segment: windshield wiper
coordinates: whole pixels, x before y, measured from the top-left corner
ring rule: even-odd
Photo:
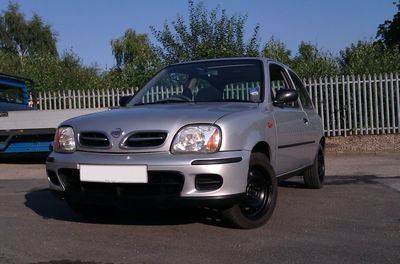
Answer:
[[[154,102],[142,103],[138,103],[133,105],[136,106],[145,105],[154,104],[161,104],[178,103],[187,103],[192,101],[188,101],[177,99],[165,99],[167,100],[162,100]]]
[[[218,100],[213,100],[209,102],[248,102],[246,103],[252,102],[247,100],[233,99],[216,99]]]

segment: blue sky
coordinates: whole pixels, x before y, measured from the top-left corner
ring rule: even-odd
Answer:
[[[261,25],[260,36],[263,43],[273,35],[285,43],[289,49],[296,53],[299,44],[302,40],[316,43],[320,48],[335,53],[347,46],[359,40],[367,40],[375,36],[378,25],[389,19],[393,19],[396,9],[392,0],[289,0],[282,1],[269,0],[202,0],[208,9],[214,8],[218,5],[226,9],[229,15],[236,14],[248,15],[246,27],[249,36],[253,27],[257,24]],[[147,0],[143,1],[125,0],[17,0],[22,11],[29,17],[34,13],[39,14],[58,34],[58,52],[71,49],[81,57],[85,65],[97,65],[100,69],[105,70],[111,68],[115,63],[111,50],[110,41],[123,35],[126,29],[131,28],[140,33],[148,33],[150,38],[154,42],[149,26],[160,28],[166,20],[170,22],[176,18],[177,14],[187,16],[187,0]],[[0,0],[0,9],[4,10],[8,5],[8,0]]]

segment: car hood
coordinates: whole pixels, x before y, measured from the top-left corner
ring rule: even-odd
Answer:
[[[129,152],[129,150],[124,150],[119,148],[119,144],[123,136],[117,138],[111,137],[111,132],[117,130],[122,130],[124,135],[137,131],[166,131],[168,135],[165,143],[171,142],[174,136],[180,128],[186,125],[204,123],[212,124],[222,117],[237,112],[247,111],[256,108],[258,104],[244,103],[182,103],[178,104],[164,104],[146,105],[110,110],[82,116],[70,119],[61,124],[73,127],[76,134],[83,132],[100,132],[106,135],[112,142],[112,148],[104,151],[115,152]],[[169,143],[165,147],[155,148],[159,151],[165,151],[169,149]],[[148,151],[149,149],[143,150]]]

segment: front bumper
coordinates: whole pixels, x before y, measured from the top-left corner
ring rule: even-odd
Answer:
[[[83,199],[101,203],[129,201],[134,201],[146,204],[150,203],[159,204],[171,203],[176,204],[188,204],[209,206],[235,203],[239,201],[246,190],[250,151],[229,151],[206,155],[173,155],[169,153],[151,153],[117,154],[82,152],[76,152],[71,154],[51,153],[47,160],[47,170],[50,189],[59,196],[71,199]],[[156,181],[171,173],[182,176],[182,182],[178,189],[171,193],[159,188],[148,188],[147,184],[132,184],[128,185],[104,183],[94,184],[96,188],[99,187],[96,192],[90,192],[88,184],[79,182],[79,172],[80,164],[106,165],[147,165],[148,174],[157,176]],[[208,190],[200,189],[196,185],[196,178],[200,175],[218,175],[222,180],[222,184],[216,188]],[[70,170],[76,179],[74,189],[68,182],[68,175],[63,172]],[[106,191],[104,187],[113,187],[113,192]]]

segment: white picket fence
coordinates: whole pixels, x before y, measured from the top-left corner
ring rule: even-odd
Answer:
[[[400,114],[399,77],[398,73],[385,74],[340,76],[326,78],[312,79],[304,80],[316,109],[323,121],[325,132],[327,136],[348,135],[358,135],[379,134],[400,133]]]
[[[400,91],[399,87],[400,77],[398,73],[385,74],[340,76],[312,79],[305,79],[304,81],[316,109],[322,119],[326,136],[337,136],[400,133]],[[136,88],[127,89],[107,89],[79,91],[79,90],[39,93],[37,100],[39,110],[76,109],[113,107],[118,106],[119,96],[135,94]],[[172,90],[161,87],[155,87],[146,97],[151,98],[164,98]],[[230,86],[225,89],[226,97],[230,93],[247,94],[247,86]],[[180,91],[183,87],[176,87],[176,93]],[[254,87],[254,84],[249,86]]]
[[[38,110],[53,110],[76,109],[99,108],[115,107],[119,105],[119,97],[127,95],[133,95],[137,89],[137,88],[120,89],[115,89],[86,90],[68,90],[45,92],[39,92],[37,96],[37,106]],[[30,96],[30,101],[32,101],[32,96]]]

